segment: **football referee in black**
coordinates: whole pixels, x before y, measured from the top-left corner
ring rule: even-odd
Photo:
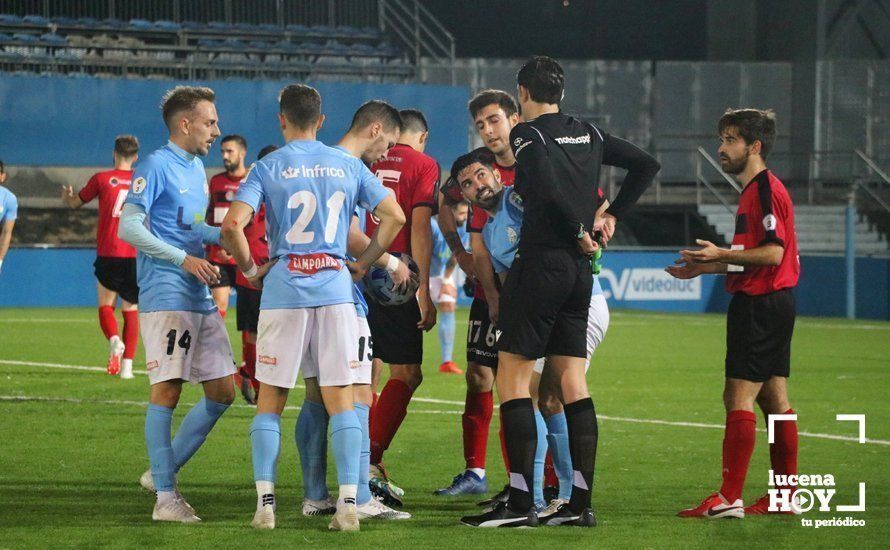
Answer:
[[[463,518],[461,523],[479,527],[522,527],[539,525],[532,498],[536,427],[529,387],[535,359],[546,356],[560,380],[567,421],[574,480],[570,502],[540,522],[547,525],[596,526],[591,500],[598,433],[596,415],[585,377],[587,323],[592,286],[591,256],[598,248],[594,235],[604,244],[612,237],[617,222],[640,197],[661,167],[658,162],[645,151],[592,125],[561,113],[559,107],[564,91],[564,73],[559,63],[548,57],[536,57],[527,62],[518,73],[518,96],[525,122],[514,127],[509,138],[518,165],[515,188],[523,198],[524,216],[516,259],[510,268],[500,296],[498,395],[510,466],[509,500],[485,514]],[[595,219],[601,165],[607,164],[628,170],[617,196],[601,219]]]

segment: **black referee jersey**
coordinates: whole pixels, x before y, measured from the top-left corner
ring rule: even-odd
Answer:
[[[521,252],[526,247],[575,248],[580,228],[591,231],[597,208],[601,166],[605,164],[628,170],[617,196],[606,211],[619,219],[639,198],[652,181],[661,166],[656,159],[630,142],[614,137],[592,125],[561,113],[550,113],[517,125],[511,130],[510,143],[517,161],[516,190],[522,196],[525,210],[519,246]]]

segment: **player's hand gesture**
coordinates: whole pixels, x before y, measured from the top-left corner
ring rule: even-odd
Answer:
[[[418,302],[421,314],[421,318],[417,325],[417,327],[424,331],[429,331],[435,326],[437,318],[437,311],[432,301],[428,291],[419,293],[418,294]]]
[[[247,279],[250,284],[257,290],[261,290],[263,286],[263,279],[271,269],[277,262],[277,258],[262,265],[257,268],[257,274],[253,277]]]
[[[614,234],[617,222],[617,218],[611,214],[603,213],[602,215],[597,217],[594,222],[593,233],[600,232],[602,233],[602,240],[603,246],[607,244]]]
[[[404,261],[399,261],[399,264],[395,271],[390,274],[396,289],[407,288],[412,281],[416,284],[418,277],[408,266]]]
[[[182,268],[193,275],[204,284],[214,284],[219,281],[220,277],[219,269],[204,259],[198,258],[188,254],[182,264]]]
[[[679,279],[691,279],[697,277],[705,272],[703,266],[699,264],[689,262],[683,258],[678,258],[673,265],[666,267],[665,271],[672,276]]]
[[[706,240],[696,239],[696,244],[703,247],[699,250],[681,250],[680,253],[683,260],[692,263],[706,263],[721,262],[724,250],[718,247],[712,243]]]
[[[67,202],[74,197],[73,186],[67,186],[61,185],[61,197],[63,201]]]

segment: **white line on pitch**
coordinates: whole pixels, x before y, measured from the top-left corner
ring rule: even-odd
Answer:
[[[147,407],[147,402],[143,402],[128,400],[99,400],[41,396],[13,395],[0,395],[0,402],[50,402],[76,404],[92,404],[115,405],[143,407]],[[454,415],[461,414],[461,411],[430,410],[416,409],[411,413],[428,414],[441,414]],[[229,407],[256,410],[255,406],[239,403],[235,403]],[[300,410],[300,406],[285,406],[285,410]],[[191,407],[196,403],[180,403],[184,407]]]
[[[692,422],[657,420],[659,419],[641,419],[626,417],[616,417],[599,414],[598,418],[603,420],[680,427],[690,427],[710,429],[725,429],[725,425]],[[84,371],[107,372],[105,368],[88,366],[6,360],[0,359],[0,364],[5,364],[21,366],[33,366]],[[841,441],[858,442],[858,438],[831,434],[806,432],[800,432],[798,436]],[[413,397],[412,401],[427,403],[463,406],[465,402],[431,398]],[[12,396],[0,396],[0,400],[64,401],[69,398],[32,398]],[[461,411],[434,411],[419,409],[412,409],[412,411],[427,414],[461,414]],[[866,439],[866,443],[881,445],[890,445],[890,440]],[[70,402],[99,403],[114,404],[118,402],[104,401],[82,401],[72,398]],[[144,403],[127,401],[123,401],[118,404],[144,405]],[[145,371],[133,371],[138,374],[145,374]],[[765,432],[764,428],[757,431]],[[297,388],[304,387],[297,384]]]

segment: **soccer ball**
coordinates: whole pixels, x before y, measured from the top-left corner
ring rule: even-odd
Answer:
[[[390,274],[385,268],[372,267],[364,277],[365,290],[380,304],[384,306],[394,306],[403,304],[414,298],[419,284],[413,279],[403,289],[396,289]],[[419,269],[416,263],[409,255],[401,253],[391,253],[408,265],[412,272],[419,275]]]

